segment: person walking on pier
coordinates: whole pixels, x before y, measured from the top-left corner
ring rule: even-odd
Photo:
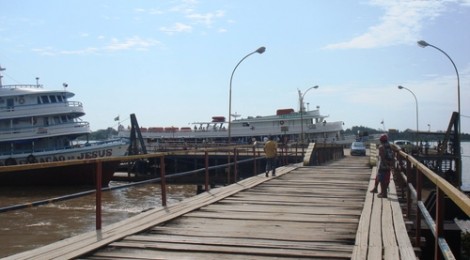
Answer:
[[[269,171],[272,170],[272,176],[275,176],[277,153],[278,146],[276,141],[274,141],[273,136],[269,136],[269,140],[265,143],[264,148],[266,159],[266,177],[270,176],[269,175]]]
[[[374,187],[370,192],[377,193],[378,191],[377,189],[380,182],[381,191],[378,195],[379,198],[388,198],[387,191],[390,182],[391,172],[394,166],[394,157],[392,149],[388,141],[388,137],[385,133],[380,137],[379,156],[379,165]]]

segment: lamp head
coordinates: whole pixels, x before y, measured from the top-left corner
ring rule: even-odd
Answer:
[[[261,54],[265,52],[266,48],[263,46],[264,47],[260,47],[255,51],[260,54]]]
[[[312,88],[316,89],[320,86],[316,85]]]
[[[430,44],[423,40],[421,40],[417,42],[418,45],[423,48],[429,46]]]
[[[404,87],[400,85],[399,84],[398,89],[403,89]]]

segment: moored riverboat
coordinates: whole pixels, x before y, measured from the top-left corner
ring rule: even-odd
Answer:
[[[338,142],[345,138],[342,135],[343,125],[342,121],[327,122],[327,116],[321,115],[318,106],[317,109],[309,111],[303,110],[303,112],[292,109],[278,109],[274,115],[260,116],[249,116],[245,118],[239,118],[239,114],[234,116],[235,119],[230,122],[231,132],[230,137],[232,143],[250,144],[250,143],[263,141],[269,136],[273,136],[277,137],[279,141],[286,143],[300,143],[302,132],[304,136],[304,143],[311,142],[331,143]],[[196,144],[227,143],[229,122],[222,116],[213,116],[211,120],[203,122],[196,122],[192,123],[192,127],[141,127],[140,131],[146,143],[148,148],[158,150],[158,148],[172,143],[177,143],[180,145],[184,143],[189,145]],[[124,137],[129,136],[130,127],[126,128],[120,125],[119,132],[119,136]]]
[[[89,123],[82,121],[81,117],[85,115],[82,103],[77,101],[70,101],[75,94],[67,90],[67,84],[63,83],[63,90],[46,90],[39,83],[31,84],[3,85],[0,76],[0,166],[40,163],[48,162],[100,158],[124,155],[127,150],[127,140],[120,139],[93,143],[87,141],[83,142],[77,142],[81,137],[85,137],[91,133]],[[35,184],[59,184],[64,183],[81,185],[95,183],[94,172],[88,165],[73,166],[9,172],[0,172],[0,185]],[[114,172],[110,163],[103,172],[103,185],[107,185]],[[0,66],[0,72],[4,70]]]

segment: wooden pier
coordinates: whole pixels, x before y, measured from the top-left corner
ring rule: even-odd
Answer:
[[[369,167],[369,157],[347,157],[322,166],[304,166],[294,165],[277,168],[277,176],[265,177],[264,173],[228,186],[211,190],[178,203],[144,212],[127,220],[104,227],[100,230],[87,233],[60,241],[50,245],[8,257],[7,259],[168,259],[364,259],[417,259],[407,233],[393,183],[390,188],[389,199],[380,199],[369,192],[375,177],[374,170]]]

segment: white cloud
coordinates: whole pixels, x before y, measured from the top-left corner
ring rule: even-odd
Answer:
[[[110,51],[114,52],[117,51],[130,50],[145,51],[154,46],[160,44],[160,42],[156,40],[150,39],[143,39],[137,36],[136,36],[123,40],[119,40],[115,38],[111,40],[109,44],[103,47],[89,47],[81,49],[73,50],[57,50],[51,47],[37,48],[33,49],[33,51],[45,56],[68,55],[72,55],[95,54],[104,51]]]
[[[192,31],[192,27],[189,25],[188,25],[181,23],[175,23],[173,26],[169,27],[160,27],[160,31],[170,34],[182,32],[190,32]]]
[[[127,39],[123,41],[119,41],[118,39],[112,39],[112,43],[105,47],[104,48],[104,49],[112,51],[125,50],[131,49],[142,50],[147,50],[151,47],[154,46],[159,43],[158,41],[149,39],[142,39],[138,36],[134,36],[134,37]]]
[[[191,13],[187,15],[186,16],[186,17],[195,22],[204,24],[209,27],[213,24],[214,20],[214,19],[224,17],[225,13],[225,12],[221,10],[218,10],[213,13],[199,14],[201,13]]]
[[[381,18],[381,23],[373,26],[369,27],[368,31],[348,41],[327,45],[325,49],[339,49],[362,48],[370,48],[387,46],[406,43],[414,43],[421,29],[423,21],[436,18],[445,10],[445,5],[449,2],[435,0],[425,1],[414,1],[402,0],[398,1],[378,0],[372,0],[370,4],[385,9],[385,13]]]

